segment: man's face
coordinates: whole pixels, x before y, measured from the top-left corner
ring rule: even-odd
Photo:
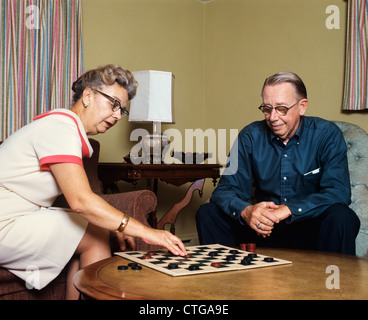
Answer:
[[[265,115],[265,119],[267,124],[273,132],[276,135],[282,139],[286,143],[296,132],[300,122],[300,117],[305,114],[308,103],[308,99],[299,99],[297,95],[293,84],[287,82],[274,85],[268,85],[264,88],[262,96],[263,100],[263,105],[272,107],[283,106],[289,107],[293,106],[284,116],[280,115],[274,108],[269,115]]]

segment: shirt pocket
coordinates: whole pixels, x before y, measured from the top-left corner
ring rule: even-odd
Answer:
[[[321,169],[319,168],[315,169],[306,173],[301,176],[301,187],[303,189],[298,192],[302,191],[302,193],[307,194],[318,192],[320,191]]]

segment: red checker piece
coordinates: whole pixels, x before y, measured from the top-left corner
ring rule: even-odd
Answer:
[[[256,244],[254,243],[248,243],[247,246],[248,252],[250,252],[255,253],[256,251]]]
[[[217,267],[215,268],[221,267],[221,263],[219,262],[215,262],[211,263],[212,268],[213,267]]]

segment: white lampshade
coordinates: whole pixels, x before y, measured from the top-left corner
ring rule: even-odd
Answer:
[[[151,122],[170,123],[174,123],[173,100],[173,85],[174,75],[170,72],[149,70],[145,71],[141,71],[133,72],[134,77],[138,82],[138,86],[136,95],[132,100],[130,104],[129,119],[130,122]]]

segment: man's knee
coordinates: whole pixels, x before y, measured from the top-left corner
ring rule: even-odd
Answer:
[[[207,222],[212,220],[217,214],[216,214],[218,210],[217,206],[213,203],[211,201],[200,206],[196,214],[196,222],[200,224],[204,223],[206,224]]]
[[[236,241],[233,239],[235,236],[235,221],[226,215],[215,203],[210,202],[201,206],[198,210],[196,216],[197,230],[199,238],[201,244],[206,244],[217,243],[227,245],[236,245]]]
[[[336,204],[331,206],[325,211],[321,217],[323,219],[320,228],[319,249],[325,251],[337,252],[347,254],[355,255],[355,242],[360,226],[360,220],[352,209],[345,205],[340,204]]]
[[[337,204],[332,206],[331,206],[327,209],[325,213],[327,213],[329,219],[329,223],[338,228],[349,228],[353,232],[357,234],[359,230],[360,226],[360,221],[358,217],[354,211],[352,209],[345,205],[341,204]]]

